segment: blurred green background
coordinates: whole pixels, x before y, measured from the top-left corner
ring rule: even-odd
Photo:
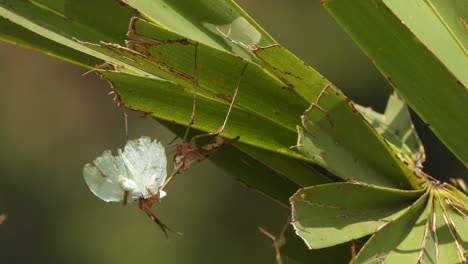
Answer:
[[[102,153],[106,149],[116,150],[125,144],[123,113],[112,101],[109,85],[93,74],[81,77],[85,70],[43,55],[2,43],[0,47],[0,76],[2,87],[0,110],[0,163],[1,167],[0,188],[0,211],[8,215],[7,221],[0,226],[0,263],[210,263],[274,263],[274,252],[270,240],[256,230],[259,225],[276,234],[284,224],[288,211],[259,194],[243,187],[210,162],[206,161],[176,178],[167,190],[169,194],[163,203],[154,207],[156,214],[173,229],[182,232],[183,236],[172,234],[167,240],[158,227],[139,211],[136,204],[124,207],[119,204],[107,204],[92,195],[82,178],[82,166]],[[326,13],[317,1],[258,0],[254,1],[241,0],[237,2],[283,45],[291,50],[337,85],[352,99],[359,103],[382,111],[391,89],[370,62]],[[419,121],[415,121],[427,151],[426,171],[437,178],[467,177],[466,170]],[[137,113],[129,113],[129,139],[145,135],[159,139],[166,145],[174,136],[151,118],[143,118]]]

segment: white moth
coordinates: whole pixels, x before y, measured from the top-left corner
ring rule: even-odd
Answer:
[[[84,178],[90,190],[99,198],[107,202],[121,202],[125,203],[138,200],[140,208],[155,222],[161,227],[167,237],[167,230],[171,230],[154,216],[151,210],[152,205],[160,200],[166,194],[158,191],[164,183],[167,175],[166,167],[167,161],[164,148],[161,143],[152,140],[148,137],[142,137],[138,139],[128,141],[123,152],[119,148],[117,156],[112,156],[111,150],[106,150],[103,154],[94,160],[94,165],[88,163],[84,167],[83,172]]]

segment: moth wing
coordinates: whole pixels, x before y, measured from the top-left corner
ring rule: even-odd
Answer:
[[[110,150],[104,151],[102,155],[98,157],[94,160],[94,164],[103,175],[108,178],[113,182],[118,183],[118,179],[120,175],[127,178],[127,170],[125,165],[122,159],[122,152],[119,148],[118,152],[118,156],[113,156]]]
[[[121,175],[126,176],[126,168],[120,156],[114,157],[110,151],[105,151],[102,156],[95,159],[94,166],[90,164],[86,164],[83,169],[83,176],[90,190],[99,198],[107,202],[118,202],[123,201],[124,191],[118,182],[118,176]]]
[[[126,166],[129,172],[129,178],[132,178],[140,188],[140,191],[146,199],[151,196],[146,189],[149,188],[155,195],[166,179],[167,173],[166,169],[167,161],[164,148],[161,143],[152,140],[148,137],[141,137],[140,139],[128,141],[122,154],[122,159]]]

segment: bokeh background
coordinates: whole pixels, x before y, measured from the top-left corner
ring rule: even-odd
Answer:
[[[122,111],[112,103],[107,83],[92,74],[82,77],[83,69],[49,57],[0,42],[0,78],[1,82],[0,119],[0,211],[8,215],[7,221],[0,226],[0,263],[270,263],[274,263],[274,252],[270,240],[256,230],[259,225],[276,234],[284,224],[288,211],[259,194],[243,187],[207,160],[175,179],[168,190],[170,196],[153,209],[161,219],[175,230],[182,232],[182,236],[172,234],[167,240],[158,227],[139,211],[136,204],[124,207],[119,204],[108,204],[93,196],[82,179],[82,166],[102,153],[106,149],[116,150],[126,143]],[[328,15],[317,1],[303,0],[290,1],[282,0],[237,1],[244,8],[283,45],[291,50],[337,85],[352,99],[359,103],[383,111],[387,97],[392,90],[372,64]],[[467,171],[417,118],[416,124],[426,148],[427,156],[426,171],[437,178],[460,177],[467,178]],[[136,113],[129,113],[129,139],[145,135],[154,137],[167,144],[174,135],[153,120]]]

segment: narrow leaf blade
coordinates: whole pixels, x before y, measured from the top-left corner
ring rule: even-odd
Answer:
[[[452,152],[467,166],[468,162],[468,149],[463,146],[468,142],[468,120],[464,111],[468,102],[468,94],[465,80],[449,70],[427,46],[418,40],[418,35],[414,35],[406,25],[387,7],[386,2],[362,0],[356,1],[335,0],[324,2],[324,6],[373,61],[385,77],[407,102]],[[464,65],[468,65],[468,58],[464,55],[457,57]],[[416,13],[411,13],[414,19],[419,19]],[[460,69],[466,74],[466,66]],[[432,28],[425,24],[424,27]]]
[[[422,191],[404,191],[355,183],[333,183],[304,188],[300,190],[291,198],[293,222],[297,234],[302,237],[308,246],[312,249],[322,248],[331,246],[357,239],[373,233],[393,219],[394,219],[407,207],[421,195]]]

